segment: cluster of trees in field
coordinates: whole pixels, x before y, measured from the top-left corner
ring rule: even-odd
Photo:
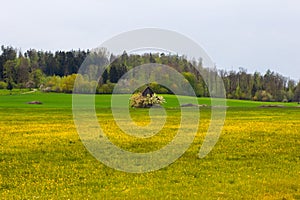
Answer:
[[[206,82],[211,80],[206,80],[205,77],[220,77],[223,81],[227,98],[263,101],[282,101],[286,102],[295,101],[300,101],[300,83],[269,70],[264,74],[257,72],[253,74],[249,73],[241,67],[239,71],[229,71],[213,69],[207,69],[203,67],[201,59],[197,60],[188,61],[185,56],[173,55],[161,53],[146,53],[142,55],[134,54],[129,55],[125,52],[118,57],[103,50],[98,52],[92,52],[80,50],[48,52],[38,51],[31,49],[23,53],[11,47],[6,47],[2,46],[0,57],[0,89],[25,88],[40,88],[45,91],[64,92],[72,92],[75,80],[78,76],[81,83],[86,86],[84,92],[89,93],[93,85],[97,85],[96,93],[112,93],[114,86],[125,73],[137,66],[149,63],[154,63],[167,65],[173,68],[183,75],[193,88],[197,96],[206,97],[211,95],[210,92],[214,92],[221,88],[219,84],[213,84],[213,88],[208,89]],[[89,77],[84,77],[76,73],[87,56],[90,58],[104,57],[110,65],[103,73],[98,81],[88,81]],[[172,93],[171,88],[167,88],[154,82],[149,85],[156,93]],[[88,73],[92,75],[99,74],[99,68],[92,62]],[[177,87],[176,83],[172,83],[174,87]]]
[[[37,51],[33,49],[27,50],[26,52],[22,53],[12,47],[7,47],[1,46],[0,65],[0,89],[6,88],[10,89],[15,88],[37,88],[41,85],[48,81],[49,77],[54,76],[62,77],[70,75],[76,73],[89,52],[79,50],[77,51],[57,51],[53,53],[49,51]]]

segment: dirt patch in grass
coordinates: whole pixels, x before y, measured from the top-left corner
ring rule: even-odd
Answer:
[[[262,105],[258,107],[262,108],[284,108],[287,106],[279,105]]]
[[[187,104],[183,104],[179,107],[207,107],[207,105],[205,104],[193,104],[189,103]]]
[[[27,104],[42,104],[42,102],[38,101],[29,101],[31,102],[27,102]]]

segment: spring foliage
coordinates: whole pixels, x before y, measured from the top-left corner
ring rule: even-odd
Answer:
[[[140,108],[148,108],[154,105],[160,105],[164,103],[165,103],[165,99],[161,96],[158,96],[158,95],[154,93],[152,96],[148,94],[147,96],[143,96],[142,93],[136,93],[132,95],[130,99],[130,105],[131,107]]]

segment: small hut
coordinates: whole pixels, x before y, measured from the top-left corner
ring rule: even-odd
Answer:
[[[152,97],[154,93],[152,89],[151,89],[148,85],[142,93],[142,96],[147,97],[148,94],[151,98]]]

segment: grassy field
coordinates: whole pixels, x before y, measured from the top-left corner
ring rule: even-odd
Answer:
[[[72,108],[72,95],[68,94],[56,93],[44,93],[36,92],[28,93],[28,90],[13,90],[10,96],[9,91],[5,90],[0,90],[0,107],[7,108],[27,108],[25,107],[34,108],[38,107],[53,108]],[[245,100],[234,100],[228,99],[226,104],[230,107],[257,107],[267,105],[275,105],[287,107],[296,107],[300,106],[296,103],[270,102],[247,101]],[[111,95],[96,95],[95,100],[96,104],[96,108],[111,108]],[[172,95],[163,95],[167,102],[163,107],[170,108],[178,108],[179,106],[176,96]],[[210,106],[211,104],[210,98],[198,98],[199,104],[204,105]],[[33,106],[26,103],[32,101],[39,101],[43,102],[43,105],[37,105]],[[190,104],[189,97],[183,97],[184,102]]]
[[[0,95],[0,199],[7,199],[300,199],[300,109],[296,103],[266,103],[246,101],[229,100],[226,119],[220,139],[209,155],[200,160],[197,156],[210,121],[210,108],[200,109],[201,120],[196,138],[191,146],[183,156],[171,165],[158,171],[140,174],[134,174],[117,171],[106,166],[95,159],[84,147],[76,131],[72,114],[72,94],[46,94],[37,92],[28,94],[16,94],[10,95]],[[120,132],[113,119],[110,108],[110,95],[97,95],[96,100],[96,110],[99,121],[108,132],[109,138],[122,148],[136,152],[146,152],[158,149],[165,145],[172,139],[180,113],[175,96],[164,95],[167,101],[165,106],[168,118],[163,131],[158,135],[148,139],[139,140],[130,138]],[[131,113],[137,123],[143,123],[148,121],[148,109],[134,109]],[[258,106],[267,104],[285,105],[285,108],[262,108]],[[42,101],[43,105],[30,105],[26,103],[35,100]],[[200,98],[198,103],[210,105],[209,99]]]

